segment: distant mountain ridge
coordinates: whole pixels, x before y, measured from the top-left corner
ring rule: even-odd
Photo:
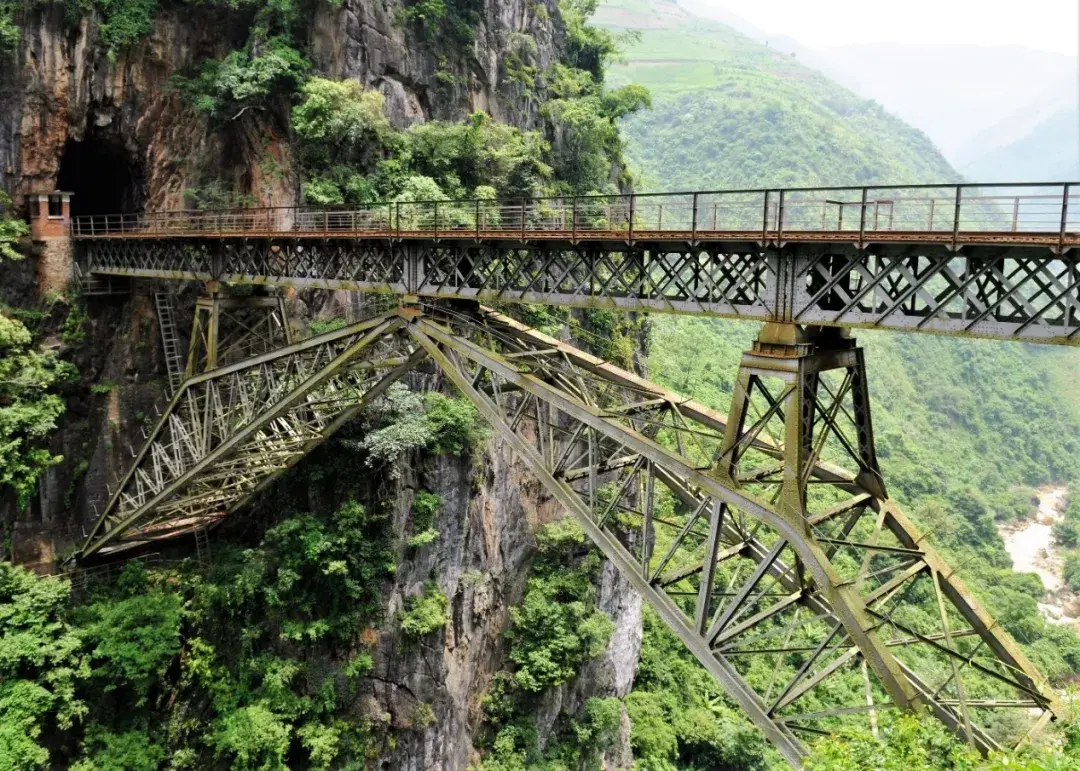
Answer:
[[[1008,182],[1037,181],[1080,181],[1080,108],[1061,108],[1028,128],[1020,137],[996,146],[992,138],[983,145],[990,149],[961,166],[962,173],[969,179]]]

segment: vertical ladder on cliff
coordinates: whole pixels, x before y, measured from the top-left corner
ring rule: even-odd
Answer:
[[[155,297],[159,325],[166,362],[169,383],[170,393],[175,393],[183,381],[185,369],[175,323],[171,297],[167,292],[156,292]]]
[[[207,527],[200,527],[194,531],[196,547],[196,556],[201,572],[206,573],[211,568],[211,549]]]

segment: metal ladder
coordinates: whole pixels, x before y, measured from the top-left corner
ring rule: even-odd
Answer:
[[[156,292],[155,297],[159,325],[165,356],[170,390],[170,394],[175,393],[183,382],[185,369],[175,325],[171,296],[166,292]]]
[[[196,550],[197,560],[201,571],[205,573],[211,568],[211,547],[209,539],[207,527],[199,527],[194,533],[196,545]]]

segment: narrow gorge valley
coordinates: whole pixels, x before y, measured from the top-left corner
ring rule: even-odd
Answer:
[[[520,201],[517,215],[500,208],[494,226],[525,230],[525,201],[684,190],[957,182],[960,177],[925,134],[813,68],[665,0],[87,0],[0,2],[0,769],[85,771],[381,769],[403,771],[775,771],[790,767],[784,756],[574,518],[514,445],[433,358],[416,365],[213,528],[74,566],[69,559],[87,540],[183,379],[203,373],[186,358],[200,346],[192,323],[211,296],[280,307],[276,342],[298,345],[421,300],[326,287],[317,277],[282,290],[255,280],[230,283],[90,274],[71,239],[30,237],[68,191],[71,217],[159,212],[285,211],[298,223],[305,210],[355,212],[385,202],[440,205],[449,229],[476,228],[483,202]],[[1080,667],[1080,363],[1076,347],[857,329],[850,334],[864,349],[877,458],[888,491],[1038,670],[1064,706],[1039,740],[979,753],[925,711],[911,715],[874,702],[866,663],[812,701],[811,714],[857,692],[865,727],[807,739],[809,771],[1080,769],[1075,683]],[[731,409],[742,355],[755,347],[760,324],[689,314],[622,312],[593,302],[561,307],[495,298],[494,311],[591,356],[587,366],[649,381],[722,416]],[[238,313],[221,321],[221,367],[267,351],[245,349],[254,322]],[[686,498],[656,493],[657,517],[692,530]],[[1026,701],[990,723],[987,737],[1024,735]],[[746,674],[774,698],[778,665]],[[475,302],[431,299],[448,318],[472,311]],[[590,508],[617,510],[618,491],[602,488]],[[915,593],[916,613],[938,614],[933,592]],[[657,446],[676,443],[663,429],[643,429]],[[785,666],[808,669],[813,659],[799,650]]]

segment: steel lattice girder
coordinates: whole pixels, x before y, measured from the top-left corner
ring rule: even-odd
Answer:
[[[1025,244],[1019,236],[1016,244],[966,246],[956,251],[942,244],[876,244],[862,249],[851,243],[789,243],[771,247],[751,240],[700,240],[696,242],[581,242],[359,238],[236,238],[217,241],[170,238],[100,238],[81,242],[92,271],[100,274],[207,280],[411,294],[450,299],[493,300],[707,315],[755,320],[916,331],[1080,346],[1080,258],[1074,250],[1057,255],[1044,246]]]
[[[425,355],[436,362],[657,613],[794,766],[805,752],[798,735],[830,733],[852,719],[875,723],[881,710],[926,706],[944,723],[983,750],[1022,742],[1042,728],[1058,710],[1051,688],[893,502],[864,488],[865,475],[825,463],[826,441],[842,433],[850,385],[819,383],[803,414],[822,431],[803,459],[812,502],[796,513],[769,499],[791,465],[782,439],[770,438],[770,420],[784,421],[785,395],[772,394],[756,419],[731,428],[724,416],[489,310],[406,309],[187,381],[83,550],[84,555],[185,532],[234,511]],[[1004,710],[1021,715],[1019,736],[996,736],[981,718]],[[726,472],[732,444],[726,433],[737,437],[737,479]],[[927,598],[936,602],[937,614],[925,613]],[[855,449],[860,470],[871,463]],[[755,452],[763,462],[746,465]]]
[[[868,492],[849,474],[811,457],[807,466],[834,499],[798,520],[740,489],[767,485],[785,464],[762,465],[739,483],[724,479],[715,462],[728,428],[725,417],[491,312],[469,317],[445,313],[415,321],[409,329],[565,506],[689,648],[720,681],[790,761],[796,762],[802,748],[793,733],[828,733],[853,716],[872,719],[884,708],[923,706],[983,751],[1024,741],[1058,710],[1052,690],[893,502]],[[1016,736],[994,736],[979,720],[1004,709],[1032,716]],[[778,444],[759,432],[745,445],[769,460],[786,456]],[[810,410],[828,411],[834,430],[849,407],[823,399]],[[862,681],[849,702],[821,703],[846,689],[823,683]],[[663,487],[679,505],[675,514],[657,512],[658,490]],[[929,592],[940,612],[926,619],[917,600]],[[772,672],[766,683],[750,676],[764,661]]]
[[[104,550],[110,552],[205,527],[243,506],[250,498],[337,429],[423,357],[399,334],[403,321],[391,313],[335,331],[186,380],[169,405],[81,549],[80,559]]]

